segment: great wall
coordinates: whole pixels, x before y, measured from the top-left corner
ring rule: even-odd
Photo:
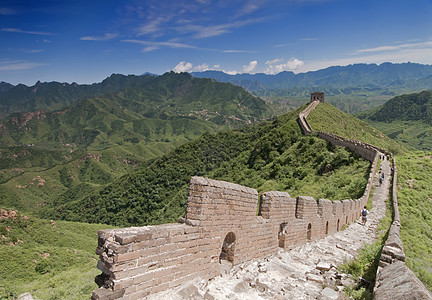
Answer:
[[[186,284],[197,279],[205,281],[216,277],[221,274],[221,262],[227,262],[235,266],[245,262],[274,255],[281,249],[289,249],[317,241],[340,231],[343,225],[354,223],[360,216],[361,209],[368,202],[380,155],[392,155],[383,149],[364,143],[343,138],[333,134],[313,131],[306,119],[308,115],[324,98],[323,93],[312,93],[310,105],[299,114],[299,124],[305,134],[316,134],[334,145],[344,146],[372,162],[369,179],[362,197],[354,200],[332,201],[304,196],[293,198],[287,193],[274,191],[263,193],[258,203],[258,192],[254,189],[227,182],[219,181],[201,177],[193,177],[190,182],[186,215],[177,223],[152,226],[125,228],[99,231],[97,252],[100,256],[97,267],[103,273],[96,278],[100,288],[92,292],[92,299],[142,299]],[[393,221],[381,256],[374,293],[375,299],[432,299],[431,295],[404,263],[405,259],[400,233],[400,218],[397,203],[397,193],[396,189],[397,175],[396,161],[393,157],[394,174],[392,191],[393,207]]]

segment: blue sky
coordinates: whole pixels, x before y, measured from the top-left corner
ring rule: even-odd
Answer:
[[[213,0],[108,0],[80,1],[45,0],[41,1],[0,0],[0,80],[14,84],[23,83],[32,86],[37,80],[50,81],[88,83],[99,82],[113,73],[130,74],[141,74],[147,72],[161,74],[169,70],[186,71],[220,70],[229,73],[259,73],[275,74],[282,71],[305,72],[324,68],[334,65],[346,65],[355,63],[410,62],[432,64],[432,0]]]

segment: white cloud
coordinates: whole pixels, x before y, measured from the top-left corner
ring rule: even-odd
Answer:
[[[103,36],[85,36],[80,38],[80,40],[95,41],[103,41],[112,39],[118,36],[118,34],[111,33],[107,33]]]
[[[292,71],[296,70],[300,68],[304,65],[304,62],[295,58],[292,58],[284,63],[284,60],[279,58],[279,59],[270,60],[265,63],[267,67],[265,71],[266,74],[271,74],[271,75],[279,73],[285,71]]]
[[[15,71],[26,70],[41,66],[45,65],[44,64],[38,63],[33,63],[25,61],[19,60],[0,60],[0,71]]]
[[[184,72],[188,72],[192,70],[193,66],[193,64],[189,62],[182,61],[176,65],[177,66],[173,68],[173,71],[177,73]]]
[[[195,71],[203,72],[204,71],[210,70],[210,68],[208,64],[206,63],[199,65],[194,68]]]
[[[15,33],[21,33],[37,35],[54,35],[54,34],[49,32],[31,31],[23,30],[15,28],[0,28],[0,31]]]
[[[257,67],[258,62],[255,60],[253,61],[251,61],[248,65],[244,65],[242,68],[243,73],[247,73],[254,74]]]

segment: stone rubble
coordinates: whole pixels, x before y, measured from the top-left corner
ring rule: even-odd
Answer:
[[[385,179],[382,186],[375,179],[375,190],[373,196],[373,207],[369,212],[366,226],[362,225],[360,219],[345,229],[321,239],[287,250],[282,249],[276,254],[266,258],[251,261],[232,267],[224,263],[221,267],[224,271],[217,277],[208,281],[201,281],[197,280],[177,289],[163,292],[149,296],[148,299],[210,299],[214,300],[221,299],[241,300],[248,299],[320,299],[324,300],[331,299],[345,299],[344,286],[354,285],[356,281],[338,272],[337,266],[354,258],[358,250],[366,244],[372,244],[376,239],[376,230],[379,224],[379,220],[385,215],[386,206],[384,201],[388,198],[390,171],[390,166],[387,159],[382,164]]]

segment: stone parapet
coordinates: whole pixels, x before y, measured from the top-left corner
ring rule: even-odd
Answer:
[[[322,238],[341,229],[342,225],[354,222],[359,216],[360,207],[367,199],[346,200],[332,202],[325,199],[316,200],[312,197],[304,196],[293,198],[287,193],[274,191],[263,193],[259,201],[257,190],[231,183],[202,177],[192,177],[190,182],[187,212],[180,224],[168,224],[152,226],[125,228],[99,231],[97,253],[100,257],[97,267],[103,273],[96,278],[101,288],[93,292],[92,299],[139,299],[158,292],[173,288],[194,279],[210,279],[220,274],[221,260],[225,260],[235,265],[257,258],[261,258],[276,253],[280,248],[287,249],[314,240]]]

